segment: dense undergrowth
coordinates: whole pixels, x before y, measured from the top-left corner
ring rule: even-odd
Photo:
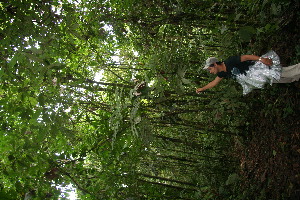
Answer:
[[[199,94],[195,94],[195,88],[202,86],[215,78],[202,69],[207,56],[216,56],[223,60],[232,55],[251,54],[261,55],[272,49],[278,53],[284,66],[300,62],[300,29],[299,2],[284,0],[210,1],[178,0],[163,1],[159,0],[59,1],[27,1],[5,1],[0,3],[1,12],[0,37],[3,48],[0,52],[1,59],[0,84],[1,161],[0,166],[0,199],[58,199],[62,192],[58,188],[72,184],[77,190],[79,199],[125,199],[129,200],[149,199],[153,200],[170,199],[237,200],[252,199],[295,199],[299,190],[299,120],[299,89],[295,83],[269,86],[242,97],[242,88],[232,80],[225,80],[217,87]]]
[[[236,147],[237,156],[240,161],[239,181],[235,188],[238,193],[243,195],[238,197],[242,199],[299,199],[300,195],[300,169],[299,165],[300,161],[300,148],[299,143],[300,139],[299,135],[300,131],[300,93],[299,82],[287,84],[276,84],[260,91],[255,91],[247,97],[248,113],[246,119],[249,124],[245,130],[243,138],[239,138]],[[289,23],[282,27],[277,35],[270,35],[264,41],[266,42],[257,47],[258,51],[264,51],[272,46],[272,49],[279,53],[282,63],[284,67],[292,64],[299,63],[300,56],[299,49],[300,36],[296,33],[300,26],[299,21],[299,13],[293,12],[286,16],[291,17]]]

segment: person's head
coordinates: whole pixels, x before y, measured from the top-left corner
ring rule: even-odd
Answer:
[[[217,58],[213,57],[211,57],[207,59],[206,62],[206,63],[203,69],[208,71],[212,74],[217,74],[218,70],[219,71],[217,66],[220,65],[221,65],[222,61],[221,63]]]

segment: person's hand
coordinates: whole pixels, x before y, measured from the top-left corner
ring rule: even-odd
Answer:
[[[269,66],[273,65],[273,63],[272,59],[268,58],[261,58],[261,62],[266,65]]]
[[[196,93],[200,94],[199,93],[204,91],[204,89],[202,88],[198,88],[196,89]]]

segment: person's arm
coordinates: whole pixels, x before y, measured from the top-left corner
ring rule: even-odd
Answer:
[[[218,83],[219,85],[219,82],[224,78],[221,78],[217,76],[216,78],[205,86],[201,88],[196,89],[196,93],[199,93],[206,90],[207,89],[211,88],[217,85]]]
[[[264,64],[270,66],[273,64],[272,59],[260,57],[255,55],[242,55],[241,58],[241,62],[247,61],[250,60],[256,61],[260,61]]]

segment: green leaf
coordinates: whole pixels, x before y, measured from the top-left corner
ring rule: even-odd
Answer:
[[[225,34],[223,33],[228,30],[227,26],[223,24],[222,25],[221,29],[220,27],[221,33],[221,34]]]
[[[31,156],[27,154],[26,157],[26,158],[28,161],[34,163],[32,162],[36,162],[35,161],[32,156]]]
[[[38,101],[41,107],[42,105],[42,108],[45,104],[45,98],[43,93],[40,93],[38,97]]]
[[[236,14],[234,21],[238,21],[242,15],[243,14],[237,13],[239,14]]]
[[[240,179],[238,174],[234,173],[232,175],[231,173],[228,177],[227,182],[226,180],[226,185],[231,185],[237,183],[239,180]]]
[[[191,81],[188,79],[182,78],[182,82],[185,84],[191,84]]]
[[[247,42],[249,42],[254,34],[256,33],[256,29],[254,29],[254,28],[250,26],[246,26],[246,27],[241,28],[238,33],[242,41]]]
[[[32,97],[29,97],[30,104],[34,106],[37,105],[38,102],[36,98]]]

